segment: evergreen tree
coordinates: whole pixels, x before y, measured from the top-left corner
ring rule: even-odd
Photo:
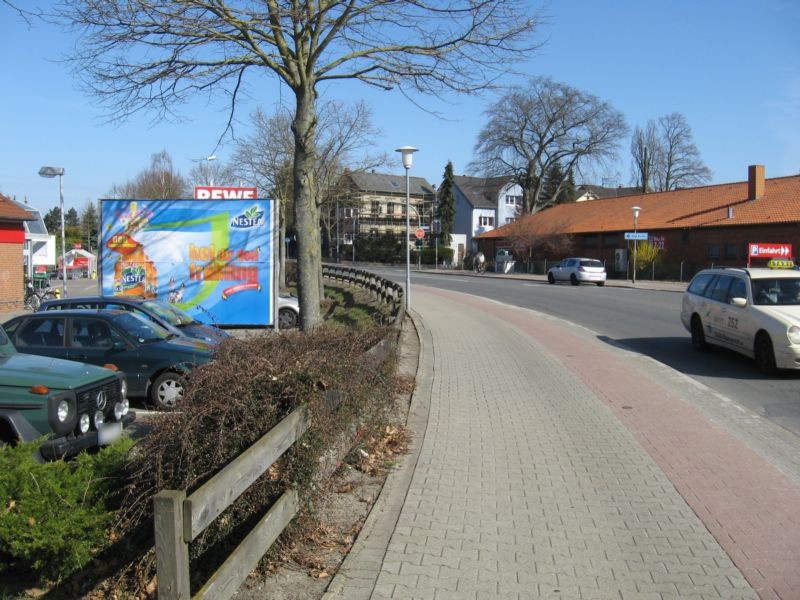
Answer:
[[[556,201],[558,204],[565,203],[574,202],[577,195],[573,171],[570,169],[558,195]]]
[[[80,219],[77,210],[73,207],[66,211],[65,216],[65,227],[80,227]]]
[[[61,216],[61,212],[59,207],[52,208],[44,215],[43,220],[47,229],[49,234],[54,235],[60,231]]]
[[[98,220],[99,222],[98,212],[94,203],[90,201],[88,201],[81,215],[81,229],[83,240],[85,240],[85,248],[90,252],[94,252],[96,242],[98,233]]]
[[[437,194],[438,206],[437,214],[440,221],[440,230],[439,239],[443,245],[449,246],[452,241],[452,236],[454,224],[455,214],[454,175],[452,162],[449,161],[445,167],[443,179]]]

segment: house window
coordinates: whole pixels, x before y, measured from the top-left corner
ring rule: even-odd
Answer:
[[[618,235],[603,235],[602,240],[603,247],[608,248],[616,248],[618,243]]]
[[[371,204],[371,212],[373,215],[377,215],[381,214],[381,205],[379,201],[372,201]]]
[[[506,217],[505,220],[505,224],[509,224],[515,221],[516,219],[513,217]]]
[[[595,235],[588,235],[584,236],[583,243],[584,247],[590,248],[596,248],[598,244],[598,237],[595,233]]]
[[[735,244],[725,244],[724,252],[726,259],[737,259],[737,248]]]
[[[394,215],[398,213],[397,208],[397,204],[393,202],[389,202],[387,205],[387,214],[392,215]]]
[[[521,203],[522,196],[512,195],[506,195],[505,198],[505,204],[508,206],[516,206]]]
[[[707,247],[707,257],[712,259],[716,259],[720,257],[720,248],[719,244],[709,244]]]
[[[345,218],[352,218],[354,217],[356,213],[356,209],[351,207],[346,207],[342,209],[342,217]]]
[[[494,216],[480,216],[479,219],[479,226],[494,226]]]

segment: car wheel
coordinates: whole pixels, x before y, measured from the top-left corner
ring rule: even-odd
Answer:
[[[550,284],[554,284],[555,282],[555,278],[552,272],[551,272],[547,274],[547,279]]]
[[[570,275],[570,283],[573,285],[578,285],[579,283],[579,282],[575,274],[574,273]]]
[[[773,374],[776,370],[776,364],[773,346],[769,335],[761,331],[757,336],[755,342],[754,353],[757,366],[760,371],[766,374]]]
[[[605,285],[605,282],[603,281],[599,282],[596,282],[597,286],[602,287]]]
[[[288,329],[293,328],[297,326],[298,316],[293,310],[288,308],[284,308],[279,310],[279,329]]]
[[[186,386],[186,380],[184,376],[174,372],[168,372],[160,375],[152,384],[150,390],[150,399],[152,403],[157,409],[164,410],[173,410],[181,400]]]
[[[691,322],[691,339],[693,348],[698,351],[707,351],[709,348],[705,336],[701,319],[698,315],[693,315]]]

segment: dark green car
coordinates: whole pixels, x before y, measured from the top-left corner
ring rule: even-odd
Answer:
[[[128,393],[131,398],[144,398],[157,408],[168,410],[179,406],[189,374],[194,367],[212,361],[214,345],[177,335],[134,313],[123,310],[108,310],[76,309],[29,313],[13,318],[3,325],[10,340],[19,351],[38,355],[77,361],[101,366],[112,365],[127,375]]]
[[[20,353],[13,346],[2,328],[0,328],[0,444],[33,441],[47,435],[39,450],[45,459],[51,460],[73,456],[83,450],[111,443],[120,437],[123,428],[135,420],[135,413],[129,410],[126,379],[123,373],[100,367],[64,360]]]

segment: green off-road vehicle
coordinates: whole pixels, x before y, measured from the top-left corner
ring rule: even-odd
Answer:
[[[46,436],[40,448],[41,456],[48,460],[71,457],[83,450],[109,444],[120,438],[123,428],[135,420],[135,413],[129,410],[127,395],[127,382],[124,374],[105,368],[76,362],[20,353],[16,350],[0,326],[0,445],[32,441]]]

